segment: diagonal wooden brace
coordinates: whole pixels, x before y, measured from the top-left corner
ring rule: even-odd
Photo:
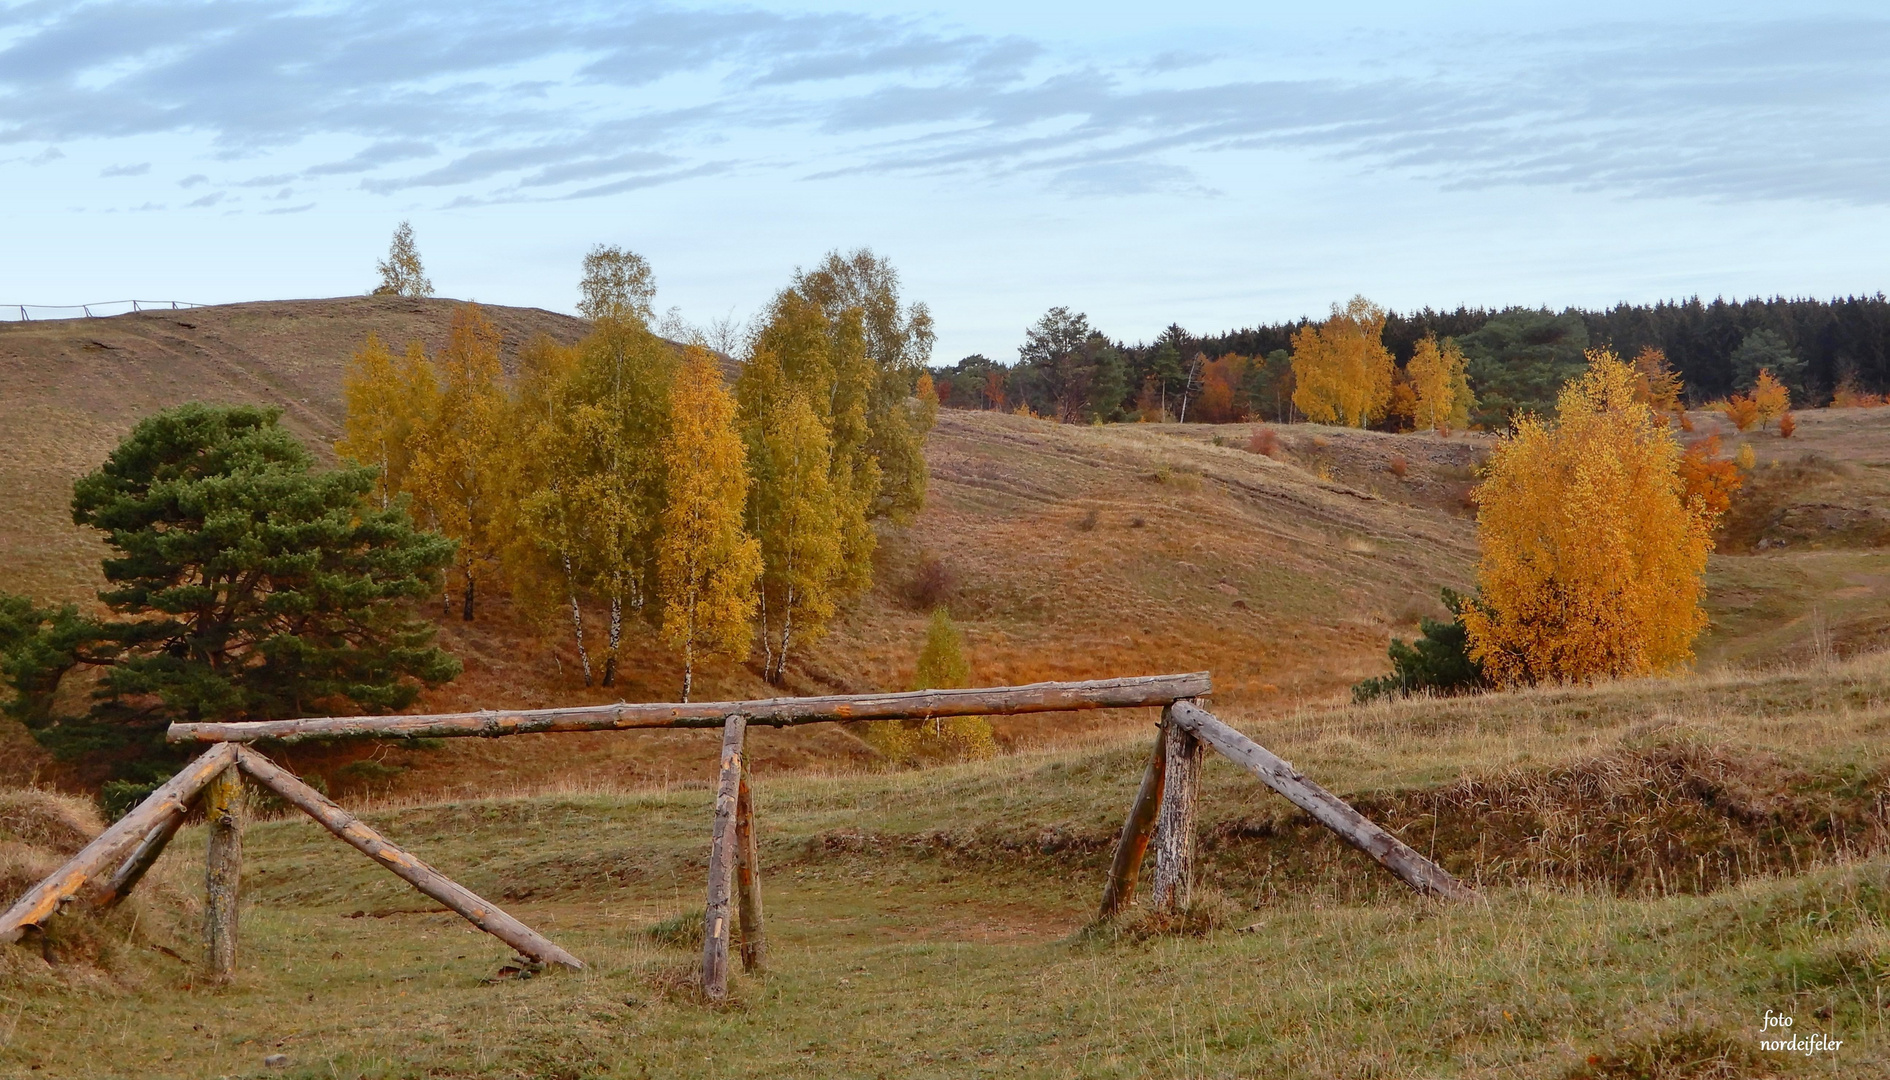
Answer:
[[[226,747],[217,746],[191,762],[49,876],[17,900],[0,918],[0,942],[18,942],[28,927],[40,925],[108,866],[117,866],[124,856],[164,820],[174,815],[181,817],[191,801],[206,784],[236,760],[235,747],[230,745],[231,754],[218,753]]]
[[[276,764],[246,746],[239,748],[238,763],[244,772],[288,802],[307,813],[328,830],[431,897],[533,960],[582,970],[583,962],[497,907],[433,869]]]
[[[1339,798],[1301,774],[1288,763],[1191,702],[1181,701],[1170,707],[1169,717],[1184,729],[1248,771],[1358,849],[1375,860],[1419,892],[1453,900],[1475,899],[1475,892]]]

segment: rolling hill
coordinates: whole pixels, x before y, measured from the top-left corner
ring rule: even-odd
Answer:
[[[854,692],[906,686],[930,603],[946,602],[967,632],[975,681],[993,684],[1177,670],[1213,670],[1219,702],[1244,709],[1291,710],[1382,670],[1388,636],[1414,634],[1418,617],[1439,613],[1438,588],[1471,580],[1476,550],[1468,491],[1487,436],[1392,435],[1301,425],[1282,428],[1272,454],[1252,452],[1253,425],[1064,426],[1015,415],[945,411],[927,446],[932,478],[927,509],[909,529],[883,529],[875,585],[789,673],[792,692]],[[370,330],[392,342],[442,342],[454,301],[360,297],[235,305],[87,320],[0,324],[0,418],[14,445],[0,460],[0,589],[85,602],[97,586],[98,543],[68,522],[70,480],[92,468],[141,415],[190,399],[278,404],[288,426],[328,459],[342,420],[339,378],[346,356]],[[1890,494],[1890,409],[1804,412],[1797,438],[1754,437],[1761,460],[1750,511],[1728,528],[1736,555],[1716,557],[1711,580],[1715,629],[1700,649],[1706,661],[1762,661],[1869,648],[1890,631],[1879,551]],[[347,756],[297,762],[345,787],[464,792],[698,775],[714,750],[687,732],[639,739],[504,740],[358,762]],[[466,675],[422,703],[428,710],[673,698],[678,666],[644,631],[631,634],[624,684],[614,691],[579,686],[568,647],[536,638],[499,603],[485,606],[476,622],[442,621],[442,641],[466,662]],[[845,731],[785,732],[762,748],[764,768],[826,768],[870,765],[872,752]],[[1000,725],[1000,741],[1012,748],[1104,736],[1133,721],[1095,715],[1020,719]],[[575,341],[585,323],[546,311],[487,306],[511,353],[537,333]],[[738,698],[772,694],[746,667],[707,672],[698,696]],[[13,777],[64,775],[23,746],[10,767]]]

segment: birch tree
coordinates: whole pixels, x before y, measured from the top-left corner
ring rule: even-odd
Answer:
[[[714,357],[701,348],[691,346],[671,387],[670,429],[663,448],[667,494],[658,562],[663,609],[662,626],[664,636],[685,661],[681,700],[689,701],[697,658],[741,659],[751,645],[757,600],[754,587],[762,568],[760,545],[742,526],[748,483],[745,449],[735,424],[736,403],[725,388]]]
[[[351,356],[344,370],[344,398],[346,409],[344,435],[335,448],[342,458],[377,468],[373,498],[386,510],[405,482],[412,460],[415,439],[431,420],[438,406],[438,385],[420,342],[411,342],[405,355],[399,362],[373,332]]]
[[[499,353],[501,336],[497,327],[472,303],[455,310],[446,345],[437,358],[440,387],[437,409],[415,444],[410,477],[412,491],[425,519],[438,531],[459,542],[455,565],[463,580],[462,619],[474,619],[477,578],[496,561],[497,535],[493,526],[502,489],[501,430],[506,407]]]

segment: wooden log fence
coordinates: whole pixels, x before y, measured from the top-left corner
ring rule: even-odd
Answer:
[[[756,815],[745,741],[748,727],[1159,706],[1164,710],[1147,765],[1119,836],[1098,916],[1111,918],[1133,903],[1145,854],[1155,848],[1152,904],[1169,914],[1188,907],[1194,884],[1197,804],[1204,751],[1209,746],[1244,768],[1422,893],[1459,900],[1475,895],[1454,878],[1276,756],[1202,709],[1197,701],[1212,691],[1208,672],[1019,686],[730,702],[633,704],[521,711],[171,725],[166,737],[173,743],[211,744],[208,750],[0,916],[0,942],[17,940],[89,884],[100,905],[115,903],[134,887],[176,831],[201,791],[211,831],[206,876],[205,935],[211,981],[227,980],[234,971],[241,850],[240,774],[262,785],[403,879],[534,961],[581,969],[578,958],[405,851],[245,743],[351,737],[418,738],[661,728],[721,728],[722,740],[711,836],[704,924],[702,987],[711,1000],[727,996],[731,945],[738,928],[743,970],[759,973],[767,966]]]

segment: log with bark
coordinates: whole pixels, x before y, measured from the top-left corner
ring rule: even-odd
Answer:
[[[386,839],[381,834],[279,766],[248,747],[237,747],[243,772],[308,814],[324,827],[417,888],[530,959],[581,970],[584,965],[580,960],[488,901],[460,885]]]
[[[234,979],[238,938],[238,917],[242,848],[242,778],[237,766],[227,767],[207,785],[203,797],[208,835],[206,857],[204,928],[207,978],[215,984],[227,984]]]
[[[737,897],[741,934],[740,952],[745,972],[758,973],[765,970],[767,952],[760,885],[759,853],[750,776],[745,753],[736,809]]]
[[[730,901],[738,857],[736,820],[743,768],[743,745],[746,720],[740,713],[726,718],[720,758],[720,776],[714,808],[705,915],[702,984],[705,993],[714,1000],[726,997],[727,989],[730,930]]]
[[[741,713],[751,724],[778,727],[821,722],[900,719],[927,719],[972,715],[1000,715],[1109,708],[1164,706],[1178,699],[1207,695],[1212,687],[1208,672],[1006,687],[928,690],[887,694],[781,698],[741,702],[647,703],[531,710],[367,717],[338,717],[227,723],[176,723],[166,731],[171,743],[245,742],[269,739],[287,743],[313,738],[500,736],[540,732],[615,730],[647,728],[720,728],[729,714]]]
[[[1472,899],[1477,895],[1457,879],[1275,755],[1191,702],[1177,702],[1168,713],[1180,727],[1256,775],[1259,779],[1420,892],[1449,899]]]
[[[1122,829],[1097,917],[1107,919],[1133,902],[1141,866],[1154,829],[1164,790],[1166,754],[1166,725],[1158,725],[1150,759]]]
[[[1151,901],[1156,911],[1171,915],[1191,905],[1197,843],[1196,816],[1203,747],[1190,729],[1176,720],[1179,707],[1189,703],[1177,702],[1164,711],[1166,772],[1155,837],[1156,862]]]
[[[169,816],[183,813],[202,788],[237,758],[235,746],[217,746],[191,762],[49,876],[18,899],[0,918],[0,942],[18,942],[28,927],[40,925],[105,869],[118,866],[128,852]]]

